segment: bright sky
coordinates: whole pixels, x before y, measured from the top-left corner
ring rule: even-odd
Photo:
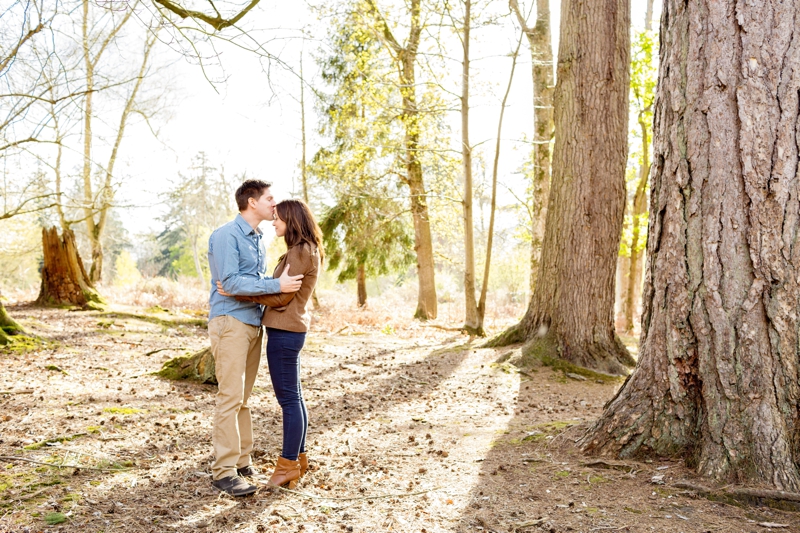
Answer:
[[[155,219],[161,209],[155,205],[172,177],[189,166],[194,155],[203,150],[213,165],[224,165],[228,177],[245,171],[249,177],[272,181],[277,198],[287,196],[299,187],[300,135],[299,82],[298,77],[273,67],[271,78],[274,94],[257,56],[230,47],[223,47],[222,64],[228,79],[214,88],[204,77],[201,68],[178,59],[170,69],[177,98],[170,120],[160,128],[159,140],[155,140],[143,124],[133,127],[124,142],[122,156],[117,172],[129,176],[118,197],[121,201],[142,207],[124,210],[122,217],[127,228],[134,234],[162,227]],[[506,29],[505,34],[483,30],[478,32],[472,46],[474,60],[473,105],[471,124],[471,141],[476,144],[484,141],[487,163],[492,158],[500,99],[507,83],[510,60],[508,54],[518,38]],[[520,139],[531,136],[532,128],[530,56],[523,43],[504,123],[500,180],[523,193],[524,184],[514,174],[529,148]],[[264,5],[248,14],[250,28],[286,28],[280,35],[287,35],[313,20],[304,3],[261,0]],[[282,59],[297,66],[301,47],[305,47],[305,77],[314,76],[318,69],[310,56],[317,43],[295,39],[287,39],[268,45],[270,51],[281,52]],[[309,159],[320,145],[314,132],[318,124],[312,101],[307,91],[306,123],[309,134],[308,155]],[[644,27],[645,0],[632,0],[632,19],[635,27]],[[552,6],[555,51],[561,1],[551,0]],[[455,111],[451,118],[454,139],[460,135],[460,118]],[[323,29],[311,27],[311,33],[323,37]],[[460,58],[460,50],[453,50],[449,55]],[[656,16],[660,11],[660,0],[656,0]],[[265,31],[262,35],[274,35],[276,31]],[[461,91],[457,85],[450,90]]]

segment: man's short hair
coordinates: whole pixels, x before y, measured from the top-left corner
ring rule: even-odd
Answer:
[[[260,180],[245,180],[235,192],[235,198],[239,211],[242,212],[246,210],[248,206],[248,199],[253,197],[256,201],[262,196],[265,189],[271,187],[271,183]]]

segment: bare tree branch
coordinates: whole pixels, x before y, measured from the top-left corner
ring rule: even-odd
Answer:
[[[213,17],[202,12],[187,9],[176,3],[169,0],[152,0],[156,3],[183,19],[190,18],[201,21],[213,27],[215,30],[220,31],[228,27],[233,26],[240,20],[254,7],[258,4],[260,0],[253,0],[235,16],[229,19],[223,18],[212,2],[210,2],[217,15]]]

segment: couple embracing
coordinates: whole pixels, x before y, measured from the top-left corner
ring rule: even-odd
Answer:
[[[260,364],[262,340],[265,329],[267,338],[266,354],[272,385],[283,414],[283,439],[282,452],[269,481],[269,485],[293,487],[308,468],[305,446],[308,417],[300,383],[300,355],[310,323],[309,301],[315,285],[323,256],[321,232],[308,206],[302,201],[291,199],[276,204],[268,183],[258,180],[247,180],[236,190],[235,197],[240,212],[235,219],[214,231],[209,240],[208,256],[211,272],[210,310],[208,327],[219,387],[214,414],[212,440],[216,458],[212,465],[213,487],[234,496],[243,496],[256,492],[256,486],[245,480],[259,474],[251,462],[253,447],[252,423],[248,402]],[[284,237],[288,250],[281,258],[271,278],[266,275],[266,252],[259,224],[266,220],[272,221],[276,235]]]

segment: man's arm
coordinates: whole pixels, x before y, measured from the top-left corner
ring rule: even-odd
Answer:
[[[257,278],[253,276],[245,276],[240,273],[239,268],[240,251],[235,237],[228,233],[220,234],[214,235],[213,250],[213,258],[220,281],[225,292],[231,294],[248,296],[262,294],[276,294],[282,291],[280,279],[264,278]]]

